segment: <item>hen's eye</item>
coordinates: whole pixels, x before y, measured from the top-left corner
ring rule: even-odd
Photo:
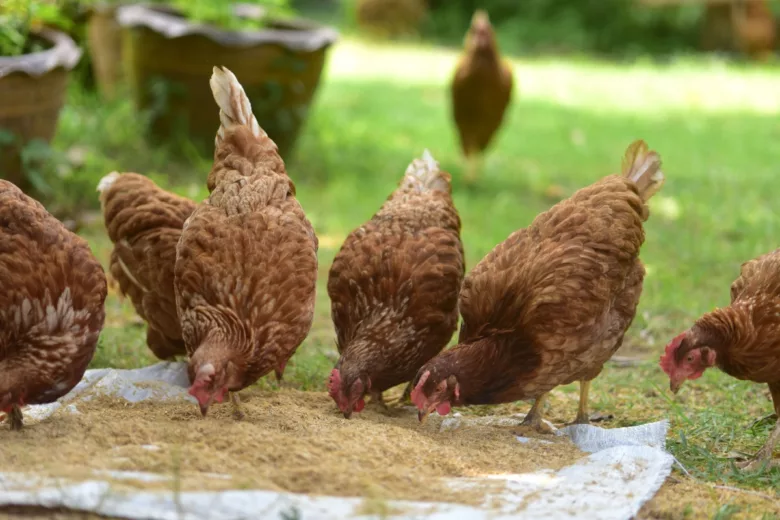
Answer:
[[[688,363],[693,361],[693,357],[694,356],[690,355],[687,358]]]

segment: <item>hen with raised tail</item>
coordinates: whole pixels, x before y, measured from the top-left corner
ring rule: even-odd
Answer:
[[[491,251],[466,277],[460,294],[459,305],[463,320],[457,346],[441,353],[418,371],[412,396],[423,420],[433,409],[445,414],[454,405],[496,404],[536,398],[525,424],[543,431],[548,429],[542,419],[546,394],[556,386],[580,381],[580,401],[575,423],[588,423],[588,394],[591,381],[599,375],[605,362],[617,351],[635,315],[641,292],[645,271],[638,254],[645,238],[643,224],[648,216],[647,200],[661,188],[664,179],[658,154],[649,150],[643,141],[635,141],[625,151],[621,175],[608,176],[585,188],[537,216],[528,228],[518,230]]]
[[[214,164],[206,182],[211,195],[197,207],[185,225],[178,245],[175,269],[175,288],[183,337],[189,357],[190,393],[197,398],[204,416],[212,402],[221,402],[230,391],[239,416],[237,392],[274,370],[280,380],[287,362],[307,335],[313,321],[317,262],[317,238],[295,195],[295,188],[274,143],[258,124],[251,110],[251,104],[236,77],[228,69],[215,67],[210,84],[219,109],[221,124],[215,140]]]

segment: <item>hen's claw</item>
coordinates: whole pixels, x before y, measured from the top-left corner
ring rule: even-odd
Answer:
[[[523,435],[522,430],[523,427],[529,427],[539,433],[546,434],[554,434],[553,428],[543,420],[543,408],[548,394],[544,394],[536,399],[533,406],[520,425],[521,429],[519,430],[513,430],[514,435]]]
[[[18,431],[22,429],[23,423],[23,415],[21,409],[17,406],[12,406],[10,414],[8,416],[8,420],[10,424],[10,429],[13,431]]]
[[[236,392],[231,392],[230,395],[233,408],[233,418],[236,420],[241,420],[245,418],[245,414],[242,409],[239,394]]]
[[[370,392],[371,400],[371,404],[377,406],[383,411],[387,411],[389,406],[384,402],[383,397],[381,392]]]
[[[780,439],[780,420],[778,420],[773,431],[772,431],[763,447],[761,448],[751,460],[745,461],[737,464],[738,467],[744,471],[749,472],[755,471],[759,469],[765,464],[770,468],[776,465],[780,465],[780,461],[773,461],[773,455],[774,449],[777,443]]]

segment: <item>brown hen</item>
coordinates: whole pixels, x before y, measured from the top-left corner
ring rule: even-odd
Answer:
[[[158,358],[165,360],[186,353],[177,311],[174,289],[174,268],[176,257],[176,248],[185,221],[194,211],[196,204],[192,201],[161,189],[151,180],[139,174],[113,172],[101,180],[98,186],[106,229],[114,246],[110,260],[110,273],[112,278],[118,282],[121,294],[129,296],[139,316],[147,322],[147,345]]]
[[[210,84],[220,111],[221,124],[215,142],[214,164],[208,178],[209,197],[197,207],[185,224],[177,250],[175,270],[175,288],[183,336],[189,356],[190,393],[197,398],[204,416],[212,402],[221,402],[227,392],[234,392],[233,399],[239,417],[237,392],[272,371],[281,379],[287,362],[308,333],[313,321],[317,270],[317,238],[295,195],[295,186],[288,176],[276,145],[259,126],[252,112],[250,103],[237,79],[229,70],[215,67]]]
[[[10,182],[0,180],[0,302],[0,410],[9,416],[11,429],[20,429],[22,425],[21,407],[25,405],[51,403],[69,392],[81,379],[93,356],[105,316],[104,303],[107,293],[106,277],[102,268],[85,241],[68,230],[36,201],[25,195]]]
[[[578,192],[538,216],[528,228],[517,231],[486,256],[468,275],[464,281],[459,303],[463,321],[458,345],[441,353],[418,371],[412,397],[422,420],[434,409],[446,414],[452,405],[494,404],[537,398],[525,423],[540,430],[548,430],[541,418],[546,394],[557,386],[579,381],[581,392],[577,423],[588,423],[587,402],[589,384],[601,371],[604,364],[620,346],[625,332],[633,320],[642,288],[644,268],[638,257],[644,238],[643,223],[648,216],[647,200],[661,187],[664,179],[658,154],[648,151],[644,142],[636,141],[626,151],[622,176],[609,176]]]
[[[676,394],[685,381],[697,379],[707,368],[716,366],[729,375],[738,379],[768,384],[778,420],[767,441],[754,458],[742,465],[748,470],[756,469],[772,459],[773,450],[780,438],[780,248],[741,265],[741,273],[731,286],[731,305],[706,314],[697,320],[690,329],[674,338],[667,346],[660,365],[669,377],[671,390]]]
[[[513,72],[510,64],[501,58],[494,33],[486,11],[478,10],[474,14],[470,28],[466,36],[465,53],[457,66],[451,87],[453,116],[459,133],[462,151],[467,161],[466,181],[473,182],[478,175],[480,158],[503,122],[505,112],[510,102],[513,88]]]
[[[404,382],[410,383],[418,369],[446,346],[457,326],[458,314],[457,308],[458,294],[464,273],[463,251],[460,236],[460,219],[451,197],[450,178],[426,150],[422,158],[411,163],[398,187],[371,220],[351,233],[336,256],[330,271],[328,287],[340,358],[330,376],[329,393],[346,418],[363,409],[366,392],[382,404],[382,392]]]

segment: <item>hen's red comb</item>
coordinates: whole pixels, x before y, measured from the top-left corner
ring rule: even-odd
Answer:
[[[683,332],[672,339],[670,343],[666,346],[664,355],[660,359],[659,365],[667,375],[671,376],[674,370],[676,364],[674,359],[676,350],[679,348],[687,332]]]

